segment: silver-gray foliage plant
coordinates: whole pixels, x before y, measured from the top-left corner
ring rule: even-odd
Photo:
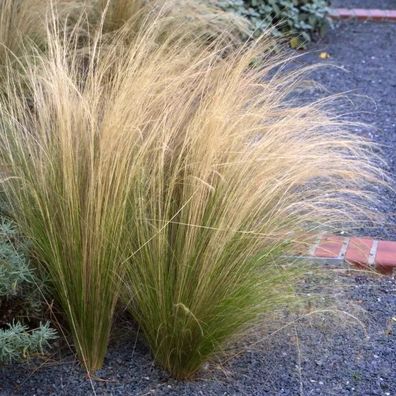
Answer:
[[[221,0],[215,3],[224,10],[234,12],[250,21],[253,35],[258,36],[264,31],[270,28],[274,36],[285,36],[299,40],[300,46],[312,40],[314,34],[323,34],[325,30],[330,24],[328,13],[329,0]]]
[[[39,289],[42,282],[37,279],[30,266],[26,256],[26,243],[18,233],[14,223],[5,217],[0,217],[0,364],[23,360],[35,354],[43,353],[50,346],[50,341],[56,338],[56,331],[50,327],[49,323],[40,323],[36,329],[30,329],[22,320],[30,315],[39,315],[42,308],[41,293]]]

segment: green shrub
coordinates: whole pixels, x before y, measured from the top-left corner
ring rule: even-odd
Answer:
[[[330,21],[327,16],[329,0],[221,0],[216,4],[223,9],[234,12],[250,21],[252,31],[257,36],[261,34],[266,30],[270,28],[274,36],[285,36],[289,38],[293,47],[297,47],[303,45],[311,40],[314,34],[323,34]]]
[[[43,353],[51,340],[56,337],[55,331],[49,327],[49,323],[43,324],[38,324],[38,328],[30,330],[27,324],[23,322],[35,323],[37,319],[31,320],[32,317],[42,317],[42,311],[43,305],[41,293],[43,292],[43,284],[34,274],[26,258],[26,246],[12,221],[2,217],[0,224],[0,363],[8,363],[26,358],[37,353]]]

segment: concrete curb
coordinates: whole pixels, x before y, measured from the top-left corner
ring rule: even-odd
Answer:
[[[338,8],[331,8],[329,11],[330,18],[337,20],[348,20],[348,19],[364,21],[390,22],[396,22],[396,10],[390,10],[368,9],[362,9],[354,8],[356,9]]]

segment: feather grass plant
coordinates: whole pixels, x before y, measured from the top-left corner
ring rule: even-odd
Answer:
[[[322,227],[352,222],[368,214],[369,203],[375,199],[369,188],[371,183],[378,183],[382,176],[374,163],[373,145],[346,131],[348,126],[328,111],[332,99],[303,105],[295,104],[293,95],[303,84],[304,70],[284,72],[285,58],[273,49],[273,43],[265,39],[239,49],[225,46],[224,36],[209,44],[197,38],[186,40],[188,32],[177,30],[160,39],[163,21],[160,17],[142,26],[127,47],[123,36],[104,37],[99,34],[85,52],[74,51],[78,38],[71,38],[69,44],[50,33],[48,54],[26,70],[33,106],[22,96],[14,81],[8,88],[8,101],[1,103],[0,161],[7,170],[3,185],[19,226],[32,241],[36,256],[46,269],[57,293],[57,297],[67,317],[79,358],[90,373],[101,367],[106,350],[115,307],[120,295],[142,330],[156,361],[178,379],[190,377],[228,342],[258,321],[263,313],[274,311],[294,301],[293,284],[304,272],[301,268],[283,261],[293,241],[303,243],[307,234]]]
[[[189,67],[168,69],[185,51],[157,60],[145,60],[144,72],[125,74],[123,97],[134,96],[139,112],[129,111],[129,124],[133,123],[139,132],[128,143],[140,146],[140,175],[132,190],[131,205],[131,259],[127,271],[126,283],[129,287],[130,311],[141,327],[156,361],[178,379],[191,377],[205,361],[221,351],[226,344],[259,321],[263,314],[294,304],[296,298],[292,287],[305,270],[284,260],[284,256],[293,255],[292,244],[306,244],[307,235],[325,228],[335,230],[340,224],[353,226],[368,216],[375,197],[370,191],[370,184],[381,183],[383,177],[375,164],[374,146],[347,131],[349,126],[331,113],[332,98],[299,106],[296,100],[297,91],[304,87],[305,69],[286,72],[282,67],[286,59],[271,50],[273,44],[264,39],[251,47],[232,51],[223,59],[215,50],[203,50],[191,58]],[[142,87],[150,96],[150,101],[141,95]],[[261,67],[252,67],[260,57]]]
[[[127,39],[128,30],[112,35],[97,32],[85,49],[80,46],[82,29],[77,25],[74,30],[65,31],[55,13],[47,33],[47,49],[45,53],[36,50],[35,61],[24,66],[24,82],[10,78],[6,79],[6,94],[1,100],[1,122],[0,153],[3,185],[14,216],[26,236],[32,241],[35,256],[47,271],[58,301],[65,313],[79,358],[89,372],[93,372],[102,366],[112,322],[113,313],[118,299],[129,250],[131,231],[125,226],[129,223],[131,188],[136,184],[134,179],[140,159],[135,157],[135,145],[129,145],[125,138],[138,137],[142,122],[129,124],[131,112],[140,110],[129,105],[136,100],[123,89],[124,73],[144,73],[144,63],[150,56],[161,66],[161,57],[168,53],[177,55],[181,44],[191,32],[182,28],[170,33],[168,38],[162,37],[169,20],[161,8],[156,15],[152,14],[143,17],[144,25],[136,34],[134,40]],[[187,52],[163,67],[164,71],[189,65],[188,53],[206,45],[204,39],[189,43]],[[152,94],[142,96],[143,101],[152,99]],[[162,77],[157,74],[158,88]],[[145,78],[150,79],[155,75],[145,74]],[[178,41],[179,45],[171,46],[172,41]]]
[[[117,138],[111,125],[104,125],[102,119],[102,108],[107,91],[101,80],[103,70],[98,66],[93,74],[93,64],[89,65],[86,80],[82,76],[84,58],[69,52],[71,47],[61,41],[56,33],[50,36],[48,54],[39,58],[36,65],[28,65],[26,71],[29,90],[27,97],[21,94],[22,90],[13,80],[8,88],[8,99],[2,106],[1,154],[8,173],[4,185],[16,219],[26,236],[31,239],[37,259],[45,266],[52,284],[57,293],[57,298],[66,315],[79,358],[90,373],[101,367],[107,347],[108,338],[112,322],[112,315],[118,296],[118,283],[113,281],[125,249],[121,244],[125,219],[125,199],[130,183],[122,178],[129,176],[123,171],[115,175],[122,159],[114,162],[116,169],[111,166],[113,153],[106,149],[106,142]],[[27,98],[34,102],[33,108]]]

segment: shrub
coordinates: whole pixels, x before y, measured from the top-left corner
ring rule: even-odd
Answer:
[[[292,47],[302,46],[311,40],[314,34],[323,34],[330,22],[327,16],[329,0],[222,0],[217,2],[218,6],[225,10],[233,12],[249,20],[252,31],[257,37],[270,28],[275,37],[284,36],[290,38]]]
[[[30,318],[34,317],[43,317],[43,305],[39,287],[42,287],[42,283],[34,274],[26,258],[24,243],[18,233],[14,224],[9,220],[2,218],[0,225],[0,363],[7,363],[24,359],[36,353],[43,353],[50,341],[56,337],[55,331],[49,327],[49,323],[39,325],[37,329],[30,330],[26,324],[22,324],[21,321],[32,323],[36,322]]]

